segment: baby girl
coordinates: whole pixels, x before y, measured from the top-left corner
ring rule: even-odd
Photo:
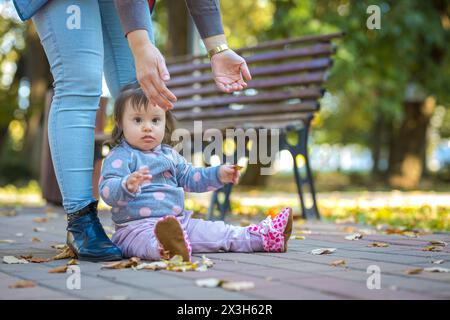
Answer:
[[[292,229],[292,210],[288,208],[284,209],[273,219],[268,217],[257,225],[253,224],[247,227],[229,225],[221,221],[214,222],[191,218],[192,212],[184,208],[185,192],[205,192],[215,190],[228,183],[238,184],[240,174],[236,166],[229,165],[201,168],[193,167],[190,163],[171,147],[171,134],[174,128],[174,120],[171,112],[149,103],[141,88],[136,85],[124,87],[115,103],[114,114],[115,126],[113,130],[111,145],[114,147],[104,161],[99,185],[101,198],[112,207],[112,217],[116,231],[111,239],[122,251],[124,257],[137,257],[147,260],[167,259],[180,254],[185,261],[190,261],[192,252],[217,252],[221,251],[236,252],[285,252]]]

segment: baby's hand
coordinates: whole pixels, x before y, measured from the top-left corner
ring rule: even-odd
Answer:
[[[240,174],[239,167],[235,165],[222,165],[219,170],[219,178],[222,183],[231,183],[236,184],[239,182]]]
[[[132,173],[128,178],[126,182],[126,187],[128,191],[132,193],[136,193],[138,190],[140,185],[141,185],[147,182],[148,183],[151,181],[152,177],[149,173],[149,169],[147,168],[142,168],[137,171]]]

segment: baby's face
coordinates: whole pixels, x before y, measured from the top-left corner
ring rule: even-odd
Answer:
[[[136,110],[128,103],[123,114],[122,125],[124,137],[129,144],[134,147],[144,151],[150,151],[162,143],[165,132],[165,120],[166,122],[165,112],[161,107],[148,104],[147,112],[143,106],[139,111]]]

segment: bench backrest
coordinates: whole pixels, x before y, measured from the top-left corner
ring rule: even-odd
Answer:
[[[231,94],[221,93],[216,87],[212,78],[209,60],[206,56],[194,56],[179,58],[173,61],[168,61],[168,67],[171,77],[168,86],[178,99],[173,110],[174,115],[178,121],[178,126],[193,131],[193,121],[202,120],[203,131],[209,128],[248,127],[275,127],[279,128],[297,121],[320,109],[318,100],[323,96],[325,90],[323,86],[327,76],[327,71],[332,64],[332,56],[335,52],[335,47],[331,42],[334,38],[342,37],[342,33],[332,34],[266,42],[252,47],[241,48],[235,51],[246,59],[253,79],[248,82],[248,88],[244,91]]]

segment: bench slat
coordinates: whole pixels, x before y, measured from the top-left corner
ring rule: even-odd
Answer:
[[[298,89],[292,92],[265,92],[250,96],[238,95],[225,95],[217,97],[214,97],[197,100],[181,100],[174,103],[174,108],[175,112],[179,110],[184,110],[196,107],[205,108],[209,108],[233,104],[242,104],[261,103],[294,99],[300,99],[313,100],[321,98],[324,92],[324,89],[315,87]]]
[[[278,40],[268,41],[257,45],[244,47],[234,50],[236,53],[241,54],[245,52],[253,52],[266,49],[278,48],[282,48],[289,45],[295,45],[303,43],[313,42],[317,42],[330,41],[334,39],[343,37],[346,34],[343,32],[338,32],[322,35],[315,35],[300,37],[289,39]],[[176,64],[193,61],[194,60],[207,58],[206,53],[201,55],[187,55],[175,57],[167,59],[167,64]]]
[[[247,64],[277,61],[294,58],[300,58],[322,56],[329,56],[335,53],[335,47],[330,43],[325,43],[323,44],[316,44],[306,47],[273,51],[255,54],[245,58]],[[210,63],[199,63],[189,62],[191,63],[182,64],[168,65],[168,71],[172,76],[197,71],[208,69],[210,68]]]
[[[250,66],[250,70],[253,78],[259,76],[274,75],[292,73],[302,71],[315,71],[327,69],[332,65],[332,59],[328,58],[320,58],[312,60],[298,62],[264,66],[258,66],[254,67]],[[200,83],[213,82],[212,73],[205,73],[199,76],[190,75],[174,77],[168,82],[167,86],[172,89],[172,88],[190,85],[194,83]]]
[[[326,77],[326,72],[315,72],[313,73],[307,73],[293,76],[273,77],[266,79],[261,79],[251,80],[247,82],[249,88],[253,89],[270,88],[274,88],[283,86],[296,85],[303,85],[320,84],[324,82]],[[172,90],[173,94],[179,99],[196,95],[218,94],[221,93],[217,88],[215,84],[209,85],[198,88],[186,87]]]
[[[315,101],[306,101],[308,102],[293,104],[282,104],[254,105],[245,106],[243,109],[237,110],[231,109],[227,107],[218,108],[203,110],[199,112],[186,111],[180,112],[174,112],[175,116],[178,121],[214,119],[233,118],[254,115],[254,116],[271,114],[277,117],[280,113],[301,112],[313,112],[319,110],[319,103]]]
[[[312,113],[299,112],[297,113],[292,112],[287,114],[281,114],[275,118],[271,115],[253,116],[229,119],[225,119],[221,121],[206,121],[202,122],[202,131],[209,129],[214,129],[214,128],[222,130],[228,128],[255,128],[259,127],[283,129],[287,125],[294,125],[301,122],[311,116]],[[194,132],[194,121],[186,121],[184,122],[179,122],[176,128],[184,128],[190,132]]]

